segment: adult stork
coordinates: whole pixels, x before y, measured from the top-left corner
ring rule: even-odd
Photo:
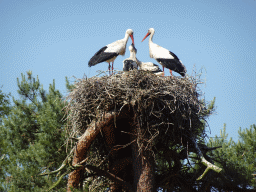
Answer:
[[[133,45],[134,43],[133,30],[131,29],[127,29],[125,33],[125,37],[123,39],[119,40],[116,41],[103,47],[98,51],[95,54],[90,60],[88,63],[89,67],[93,66],[104,61],[108,63],[109,65],[108,69],[110,74],[110,67],[111,69],[110,62],[112,62],[112,74],[113,72],[113,65],[114,61],[118,55],[123,55],[125,54],[126,46],[129,36],[132,40]]]
[[[129,46],[130,56],[130,57],[124,60],[123,63],[123,71],[129,71],[134,69],[138,69],[137,60],[136,56],[137,50],[134,45],[133,43]]]
[[[152,42],[153,34],[154,36],[155,30],[152,28],[151,27],[148,31],[148,32],[142,41],[144,41],[150,34],[149,41],[149,53],[151,58],[153,58],[159,63],[163,66],[163,70],[164,72],[164,67],[168,68],[170,70],[171,76],[172,74],[172,70],[178,73],[184,77],[186,72],[186,68],[185,67],[176,55],[172,52]]]

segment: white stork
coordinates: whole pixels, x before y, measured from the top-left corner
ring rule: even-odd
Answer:
[[[129,45],[130,57],[124,60],[123,63],[123,71],[128,71],[132,69],[137,69],[139,65],[140,69],[140,70],[147,71],[149,71],[156,75],[160,76],[163,75],[163,71],[159,68],[159,66],[151,62],[142,62],[139,60],[138,60],[136,56],[137,50],[133,44]]]
[[[158,76],[163,76],[164,74],[164,73],[159,67],[159,66],[151,62],[142,62],[138,60],[138,64],[140,68],[140,70],[149,71]]]
[[[126,50],[126,45],[129,37],[131,37],[132,41],[133,45],[134,44],[133,31],[132,29],[127,29],[125,33],[125,37],[123,39],[119,40],[116,41],[103,47],[97,52],[95,54],[90,60],[88,63],[89,67],[93,66],[97,64],[105,61],[105,62],[109,63],[109,67],[108,68],[110,74],[110,62],[112,62],[112,74],[113,72],[113,65],[114,61],[119,54],[122,55],[124,55]]]
[[[137,60],[136,56],[137,50],[134,45],[133,42],[129,47],[130,55],[131,56],[123,61],[123,71],[127,71],[135,69],[138,69]]]
[[[151,27],[148,31],[148,32],[142,41],[144,41],[150,34],[149,41],[149,53],[151,58],[153,58],[159,63],[163,66],[163,70],[164,72],[164,67],[168,68],[170,70],[171,76],[172,74],[172,70],[178,73],[184,77],[186,72],[186,68],[185,67],[176,55],[170,51],[152,42],[153,34],[154,36],[155,30],[152,28]]]

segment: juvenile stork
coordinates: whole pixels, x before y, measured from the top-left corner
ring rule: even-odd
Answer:
[[[113,65],[114,61],[118,55],[123,55],[125,54],[126,46],[129,36],[131,38],[133,45],[134,43],[133,30],[131,29],[127,29],[125,33],[125,37],[123,39],[119,40],[116,41],[103,47],[98,51],[95,54],[90,60],[88,63],[89,68],[90,67],[102,62],[107,62],[109,65],[108,69],[110,74],[110,67],[111,69],[110,62],[112,62],[112,74],[113,72]]]
[[[142,41],[144,41],[150,34],[149,41],[149,53],[151,58],[153,58],[159,63],[163,66],[163,70],[164,72],[164,67],[168,68],[170,70],[171,76],[172,74],[172,70],[178,73],[184,77],[186,73],[186,69],[185,67],[176,55],[172,52],[152,42],[153,34],[154,36],[155,30],[152,28],[151,27],[148,31],[148,32]]]
[[[142,62],[138,60],[138,64],[140,68],[140,70],[147,71],[149,71],[158,76],[164,76],[164,72],[159,68],[159,66],[151,62]]]
[[[160,76],[163,75],[163,71],[159,68],[159,66],[151,62],[142,62],[139,60],[138,60],[136,56],[137,50],[133,44],[129,45],[130,57],[124,60],[123,63],[123,71],[128,71],[132,69],[137,69],[139,65],[140,70],[147,71],[149,71],[156,75]]]
[[[123,61],[123,71],[127,71],[135,69],[138,69],[137,60],[136,56],[137,50],[134,45],[133,42],[129,47],[130,55],[131,56]]]

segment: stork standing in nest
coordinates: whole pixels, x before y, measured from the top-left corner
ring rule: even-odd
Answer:
[[[152,28],[151,27],[148,31],[148,32],[142,41],[144,41],[150,34],[149,41],[149,53],[151,58],[153,58],[159,63],[163,66],[163,72],[165,67],[169,69],[172,76],[172,70],[178,73],[184,77],[186,73],[186,69],[185,67],[176,55],[172,52],[152,42],[153,34],[154,36],[155,30]]]
[[[89,67],[90,67],[102,62],[107,62],[109,65],[108,69],[110,74],[111,65],[110,64],[112,61],[112,74],[113,72],[113,65],[114,61],[118,55],[123,55],[125,54],[126,46],[129,36],[131,39],[133,44],[134,44],[133,31],[132,29],[127,29],[126,33],[125,31],[125,36],[123,39],[119,40],[116,41],[103,47],[98,51],[95,54],[90,60],[88,63]]]

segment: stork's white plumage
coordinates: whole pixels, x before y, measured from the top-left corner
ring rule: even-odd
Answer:
[[[142,62],[138,60],[138,64],[140,68],[140,70],[149,71],[158,76],[163,76],[164,74],[164,73],[159,67],[159,66],[151,62]]]
[[[155,30],[152,28],[151,27],[148,31],[148,32],[142,41],[144,41],[150,34],[149,41],[149,51],[150,57],[155,59],[155,60],[163,66],[163,72],[165,67],[169,69],[171,74],[172,74],[172,70],[180,74],[180,75],[185,76],[186,70],[185,66],[182,63],[176,55],[170,51],[152,42],[153,34],[154,36]]]
[[[109,72],[110,70],[110,62],[112,62],[112,73],[113,71],[113,63],[117,56],[119,55],[123,55],[125,54],[126,46],[129,36],[132,40],[133,45],[134,44],[133,31],[132,29],[128,29],[125,33],[125,37],[123,39],[119,40],[116,41],[103,47],[97,52],[95,54],[90,60],[88,63],[89,67],[93,66],[97,64],[105,61],[105,62],[109,63]]]
[[[130,55],[131,56],[123,61],[123,71],[127,71],[135,69],[138,69],[137,60],[136,56],[137,50],[134,45],[133,42],[129,47]]]
[[[139,65],[140,70],[147,71],[149,71],[156,75],[160,76],[163,75],[163,71],[159,68],[159,66],[151,62],[142,62],[139,60],[138,60],[136,56],[137,50],[133,44],[129,45],[130,57],[124,60],[123,63],[123,71],[128,71],[132,69],[137,69]]]

